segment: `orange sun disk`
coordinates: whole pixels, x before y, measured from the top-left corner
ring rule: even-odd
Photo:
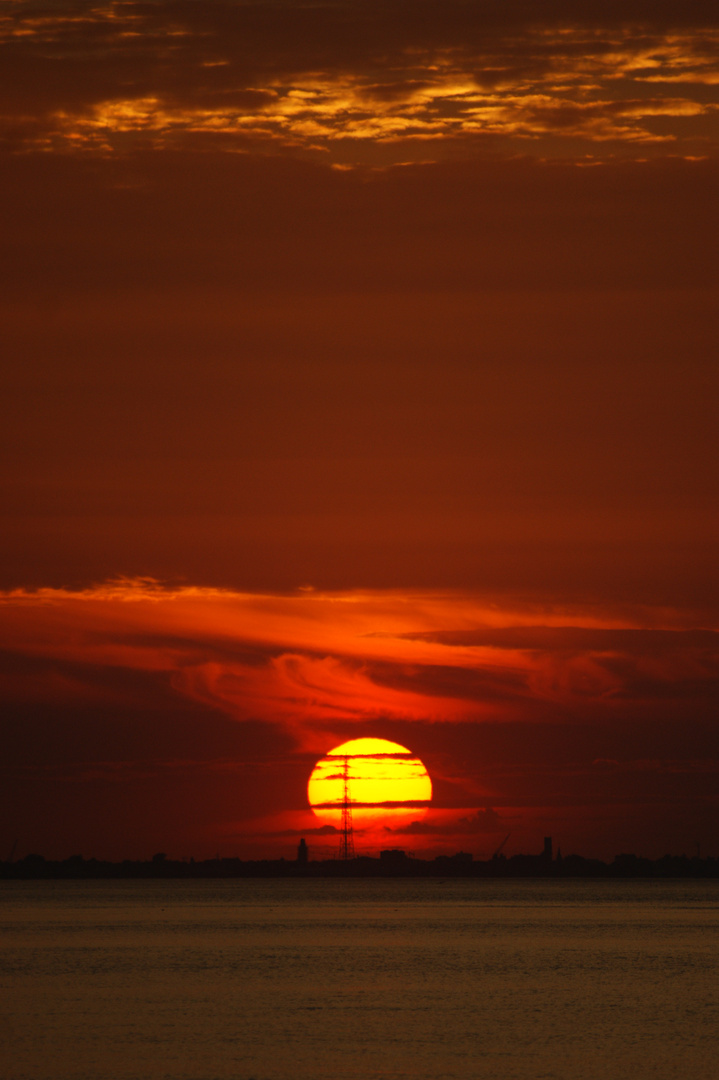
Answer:
[[[382,826],[397,828],[424,817],[432,797],[432,783],[424,764],[405,747],[391,741],[377,738],[361,738],[348,741],[333,749],[315,765],[308,783],[308,800],[315,814],[322,823],[340,827],[344,794],[344,773],[346,760],[348,789],[354,827],[360,829]]]

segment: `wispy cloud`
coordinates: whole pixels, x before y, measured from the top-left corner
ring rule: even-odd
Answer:
[[[0,39],[13,85],[0,98],[7,138],[28,149],[116,153],[139,143],[157,149],[197,143],[198,139],[236,151],[298,151],[362,161],[373,146],[385,146],[390,160],[401,160],[413,143],[425,144],[424,157],[439,158],[458,140],[469,153],[507,149],[502,140],[518,141],[524,152],[546,153],[554,141],[568,154],[601,153],[603,143],[649,148],[653,142],[715,146],[712,119],[718,37],[716,21],[704,5],[695,5],[683,16],[628,4],[623,11],[567,4],[552,12],[528,14],[524,5],[508,4],[502,15],[490,4],[427,3],[404,19],[397,4],[229,4],[210,1],[201,5],[182,3],[83,5],[64,3],[48,11],[20,3],[0,21]],[[687,131],[681,121],[690,116],[702,122]],[[672,118],[669,128],[655,126],[655,117]],[[685,93],[678,98],[673,85],[682,84]]]
[[[258,719],[288,728],[306,749],[324,750],[333,725],[387,719],[478,723],[487,720],[533,721],[552,713],[568,724],[581,717],[671,708],[678,702],[700,709],[710,701],[719,668],[719,635],[712,629],[692,627],[689,613],[585,609],[495,601],[454,592],[385,592],[301,593],[285,596],[243,594],[219,589],[165,589],[151,581],[115,582],[79,593],[49,589],[4,594],[0,611],[0,637],[4,650],[46,663],[29,692],[26,678],[6,678],[6,692],[71,698],[103,693],[91,676],[94,670],[113,669],[158,673],[182,695],[220,710],[239,721]]]

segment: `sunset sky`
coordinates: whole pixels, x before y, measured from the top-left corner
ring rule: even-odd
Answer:
[[[375,736],[401,744],[423,761],[433,781],[432,807],[422,819],[355,836],[358,852],[398,846],[427,856],[462,849],[486,858],[509,833],[505,852],[539,851],[547,834],[567,853],[719,853],[717,454],[719,7],[708,0],[107,0],[8,0],[0,6],[0,300],[3,421],[0,628],[2,714],[0,860],[37,851],[49,857],[292,856],[302,835],[315,858],[337,851],[337,836],[308,809],[307,781],[317,760],[345,740]]]

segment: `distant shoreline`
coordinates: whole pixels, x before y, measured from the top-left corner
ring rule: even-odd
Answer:
[[[293,860],[242,860],[237,858],[179,861],[158,854],[148,861],[127,860],[112,862],[77,856],[61,861],[46,860],[42,855],[31,854],[16,862],[0,862],[0,880],[67,880],[174,879],[275,878],[454,878],[500,879],[525,878],[593,878],[616,879],[641,878],[719,879],[719,859],[668,855],[654,861],[630,854],[619,855],[610,863],[574,855],[547,860],[543,855],[520,855],[483,861],[474,859],[465,853],[425,860],[399,853],[391,859],[362,856],[348,860],[335,859],[300,862]]]

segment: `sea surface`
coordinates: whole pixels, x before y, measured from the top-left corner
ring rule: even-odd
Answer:
[[[0,882],[0,1076],[5,1080],[494,1080],[715,1080],[719,1075],[719,882],[660,881],[296,880]]]

